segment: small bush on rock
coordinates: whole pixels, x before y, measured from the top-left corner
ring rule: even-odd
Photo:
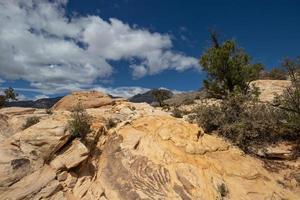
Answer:
[[[173,107],[175,108],[172,110],[172,116],[178,118],[182,118],[183,116],[183,112],[179,109],[177,107]]]
[[[36,124],[40,121],[39,117],[34,116],[32,117],[27,118],[27,119],[24,125],[23,124],[23,129],[26,129],[34,125],[35,124]]]
[[[116,127],[117,123],[114,119],[110,118],[109,118],[106,124],[106,127],[109,129]]]
[[[71,133],[73,137],[79,137],[83,139],[91,130],[90,128],[91,124],[91,120],[90,116],[86,113],[85,109],[83,108],[81,104],[79,104],[73,108],[71,115],[71,119],[69,122],[69,126]]]
[[[228,190],[225,184],[223,183],[219,185],[218,186],[218,192],[219,192],[222,199],[228,195]]]

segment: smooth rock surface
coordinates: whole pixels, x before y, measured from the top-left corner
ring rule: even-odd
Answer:
[[[73,92],[72,95],[65,96],[52,107],[52,110],[66,110],[71,111],[76,105],[81,104],[83,108],[87,109],[88,108],[97,108],[103,106],[112,104],[116,101],[104,93],[94,91],[90,91],[88,92]]]

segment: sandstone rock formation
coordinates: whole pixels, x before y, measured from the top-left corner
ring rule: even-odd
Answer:
[[[115,101],[107,95],[103,93],[94,91],[91,91],[87,92],[74,92],[70,95],[64,97],[53,106],[53,110],[67,110],[71,111],[79,102],[85,108],[95,108],[111,104]]]
[[[299,199],[300,192],[299,187],[299,161],[293,161],[294,169],[288,176],[265,168],[263,162],[244,153],[224,140],[215,136],[206,134],[196,125],[172,117],[167,113],[156,109],[145,103],[132,103],[124,101],[116,101],[105,95],[97,94],[93,93],[76,93],[66,97],[54,107],[54,114],[48,115],[42,110],[24,111],[24,109],[18,108],[22,114],[18,115],[17,108],[12,108],[0,110],[2,118],[6,123],[0,127],[2,132],[13,129],[8,121],[14,117],[30,114],[44,113],[39,123],[24,130],[20,129],[4,135],[0,145],[0,199],[12,199],[91,200],[97,199],[104,200],[162,199],[179,200],[243,199],[247,200],[254,199]],[[75,105],[80,96],[81,102],[87,109],[87,113],[92,117],[92,132],[84,139],[71,139],[68,129],[68,123],[71,105]],[[114,122],[112,126],[110,121]]]
[[[263,102],[271,102],[277,93],[277,95],[278,95],[282,94],[285,88],[289,86],[290,86],[291,82],[288,80],[259,80],[251,82],[252,85],[254,85],[259,88],[261,93],[259,97],[259,99]]]

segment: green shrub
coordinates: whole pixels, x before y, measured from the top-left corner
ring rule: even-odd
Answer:
[[[69,122],[69,128],[73,137],[79,137],[83,139],[91,130],[90,128],[91,124],[91,117],[87,114],[85,110],[82,106],[83,105],[79,104],[73,108],[71,115],[71,119]]]
[[[270,105],[258,102],[256,98],[238,93],[234,93],[224,100],[218,105],[213,105],[201,106],[194,110],[194,119],[204,130],[204,131],[209,133],[214,132],[227,139],[238,146],[246,152],[250,150],[252,146],[262,145],[275,142],[285,137],[286,131],[283,125],[284,120],[286,119],[286,115],[279,109]]]
[[[287,129],[289,133],[288,137],[296,139],[299,139],[300,135],[300,57],[297,57],[299,58],[293,60],[287,59],[284,61],[282,65],[286,68],[288,74],[291,81],[291,86],[287,87],[284,91],[282,95],[277,95],[274,101],[274,105],[278,106],[285,114],[286,115],[286,119],[284,125]]]
[[[23,124],[23,129],[26,129],[34,125],[35,124],[37,124],[40,120],[40,118],[35,116],[31,117],[27,118],[27,119],[24,125]]]
[[[211,133],[211,132],[219,129],[224,120],[224,115],[221,110],[220,106],[214,105],[207,106],[203,105],[198,107],[192,111],[194,113],[188,118],[192,121],[194,121],[199,124],[199,126],[203,128],[206,133]]]
[[[179,109],[177,107],[173,107],[175,108],[172,110],[172,116],[178,118],[182,118],[183,116],[183,112]]]

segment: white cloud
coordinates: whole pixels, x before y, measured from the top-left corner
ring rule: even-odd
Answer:
[[[17,98],[19,102],[20,101],[24,101],[29,100],[31,99],[29,98],[23,94],[18,94]]]
[[[92,87],[99,80],[105,80],[111,76],[114,68],[107,62],[110,60],[118,60],[125,59],[131,62],[130,68],[133,70],[133,78],[140,78],[147,75],[157,74],[164,70],[169,69],[180,71],[185,70],[189,68],[198,67],[197,59],[178,53],[172,51],[172,42],[170,36],[158,33],[152,33],[144,29],[133,27],[117,19],[112,19],[106,21],[97,16],[75,16],[67,17],[65,13],[65,6],[68,0],[54,0],[50,2],[45,0],[1,0],[0,5],[0,77],[4,79],[21,79],[29,81],[32,87],[37,88],[46,94],[81,89],[79,88]]]
[[[144,93],[150,90],[149,88],[137,87],[125,87],[109,88],[99,87],[95,87],[94,90],[102,92],[109,94],[113,96],[120,97],[128,98],[133,96],[137,94]]]
[[[92,90],[94,90],[102,92],[109,94],[113,96],[120,97],[128,98],[133,96],[137,94],[142,94],[152,89],[147,88],[139,87],[138,87],[130,86],[132,87],[124,87],[110,88],[96,87]],[[167,88],[161,87],[158,89],[164,89],[169,90],[175,94],[182,93],[182,91],[175,90],[171,90]]]
[[[34,101],[35,100],[41,99],[48,98],[50,97],[46,95],[41,94],[43,95],[37,95],[34,97]]]
[[[88,90],[94,90],[106,93],[116,97],[121,97],[128,98],[133,96],[137,94],[142,94],[152,89],[149,88],[140,87],[136,86],[118,87],[114,88],[110,87],[100,87],[102,86],[94,87],[90,86],[89,88],[91,88]],[[31,99],[20,93],[23,92],[31,92],[38,93],[38,95],[34,96],[33,100],[35,100],[43,98],[49,98],[49,96],[44,94],[43,95],[44,91],[43,89],[21,88],[14,88],[19,94],[18,99],[21,100],[26,100]],[[52,91],[47,93],[49,94],[53,94],[64,91],[64,92],[71,91],[79,91],[82,89],[78,88],[74,88],[76,89],[71,88],[67,88],[64,90],[60,90],[61,88],[58,90],[50,90]],[[164,89],[172,91],[175,94],[182,93],[182,91],[176,90],[171,90],[167,88],[163,87],[158,88],[160,89]],[[4,88],[0,88],[0,94],[3,93]]]

